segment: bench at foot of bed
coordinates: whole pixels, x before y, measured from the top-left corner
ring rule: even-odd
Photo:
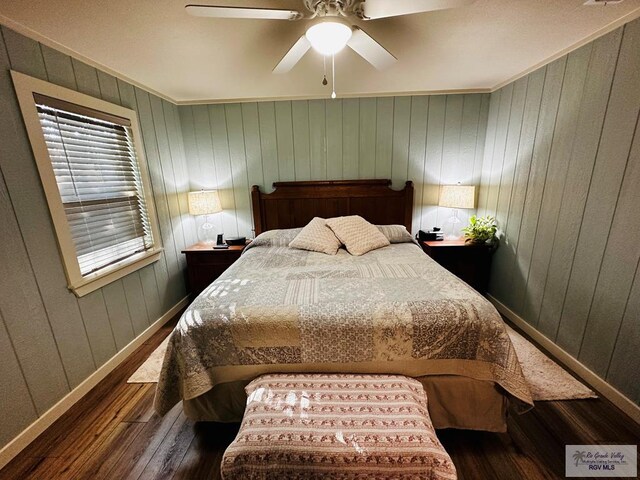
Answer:
[[[244,417],[237,437],[224,453],[221,469],[223,479],[274,479],[305,480],[325,478],[340,479],[456,479],[456,472],[453,463],[437,438],[427,410],[427,398],[420,381],[397,375],[322,374],[269,374],[257,378],[247,386],[248,399]]]

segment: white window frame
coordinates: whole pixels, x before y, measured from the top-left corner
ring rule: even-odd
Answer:
[[[158,260],[163,252],[149,176],[137,115],[135,111],[11,70],[13,82],[47,201],[57,237],[59,250],[63,261],[69,289],[80,297],[88,294]],[[59,190],[38,114],[34,93],[43,95],[103,112],[130,120],[134,146],[143,184],[144,195],[153,239],[153,247],[85,276],[81,274],[75,247]]]

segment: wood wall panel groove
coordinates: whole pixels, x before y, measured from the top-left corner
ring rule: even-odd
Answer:
[[[41,49],[45,65],[46,72],[49,81],[58,85],[75,90],[78,90],[78,88],[72,62],[70,57],[54,49],[44,45],[41,45]]]
[[[633,285],[630,291],[624,314],[615,342],[615,347],[607,369],[606,380],[626,393],[635,403],[640,403],[640,384],[634,376],[628,373],[640,371],[640,350],[638,346],[640,342],[640,261],[636,269]]]
[[[4,444],[20,433],[25,423],[29,424],[37,418],[37,411],[35,403],[28,388],[24,373],[15,352],[15,348],[10,338],[1,310],[0,312],[0,350],[3,354],[3,358],[0,364],[0,378],[5,392],[11,392],[0,397],[0,407],[3,412],[11,412],[10,415],[3,415],[2,429],[0,431],[0,443]]]
[[[343,103],[341,99],[327,104],[325,118],[326,126],[327,172],[327,179],[332,180],[339,180],[343,178],[343,137],[342,133]],[[284,182],[288,178],[292,177],[291,172],[291,168],[283,170],[281,167],[280,172],[280,177]]]
[[[480,120],[482,112],[482,102],[485,97],[477,95],[472,95],[468,94],[463,96],[463,110],[459,141],[460,147],[460,153],[456,163],[456,171],[460,172],[465,171],[465,178],[453,178],[452,181],[459,181],[464,184],[469,184],[478,185],[479,181],[476,177],[476,150],[478,147],[478,136],[481,124]],[[473,168],[468,168],[471,164]]]
[[[556,328],[550,336],[561,344],[562,340],[559,336],[560,318],[564,302],[578,237],[581,227],[587,195],[592,178],[596,155],[600,140],[604,118],[611,90],[613,75],[618,56],[617,54],[622,36],[622,30],[620,29],[594,42],[584,92],[584,99],[577,122],[577,132],[570,158],[567,175],[568,188],[564,191],[559,210],[559,215],[540,316]]]
[[[343,179],[357,178],[359,170],[359,126],[360,106],[359,99],[343,99],[343,164],[342,168],[343,172]],[[310,176],[303,178],[299,180],[310,180]]]
[[[402,187],[408,179],[409,142],[411,109],[411,97],[402,97],[394,99],[393,138],[391,168],[391,173],[392,187],[397,189]],[[348,179],[348,177],[343,176],[343,179]]]
[[[562,57],[546,67],[546,73],[540,112],[534,143],[528,190],[526,196],[518,250],[519,254],[518,261],[512,279],[513,305],[520,311],[525,311],[530,300],[527,295],[527,287],[530,275],[536,236],[540,217],[541,205],[548,169],[548,163],[557,113],[561,87],[566,65],[566,57]]]
[[[122,279],[126,302],[130,317],[132,326],[134,332],[134,336],[141,334],[150,324],[141,281],[138,271],[133,274],[129,275]]]
[[[262,154],[262,169],[266,186],[270,189],[272,184],[279,178],[278,161],[278,148],[276,136],[275,111],[275,107],[274,102],[263,102],[258,105],[258,117],[260,129],[260,138]],[[324,152],[324,144],[317,147]],[[221,184],[221,179],[217,178],[216,185]],[[321,170],[326,173],[326,163]]]
[[[98,84],[101,98],[106,101],[120,105],[121,103],[120,93],[118,87],[116,78],[106,73],[96,69],[98,80]]]
[[[524,312],[524,318],[528,318],[544,334],[549,336],[556,327],[545,318],[540,321],[540,311],[557,224],[559,207],[565,187],[567,170],[575,136],[580,105],[584,100],[583,93],[592,45],[588,44],[568,55],[563,79],[547,166],[546,179],[540,206],[540,211],[527,287],[529,301]]]
[[[391,178],[392,174],[393,130],[394,132],[393,114],[395,106],[393,97],[385,97],[383,98],[377,98],[376,105],[376,132],[375,143],[376,149],[375,154],[376,156],[375,161],[374,178]],[[330,106],[333,102],[328,103]]]
[[[615,325],[620,325],[622,321],[635,276],[636,267],[640,258],[640,222],[632,220],[637,214],[640,203],[640,137],[637,119],[634,138],[622,178],[622,182],[617,198],[613,218],[602,261],[580,352],[580,360],[601,376],[605,376],[615,345],[617,334],[617,328],[611,328],[613,319]]]
[[[422,188],[418,188],[418,181],[421,180],[420,185],[424,185],[424,172],[426,145],[427,120],[429,104],[429,98],[424,96],[411,97],[411,112],[409,142],[409,152],[408,179],[412,179],[414,183],[414,200],[412,230],[414,232],[421,228],[422,218]]]
[[[490,95],[490,103],[487,123],[486,138],[484,148],[480,180],[480,188],[478,194],[478,214],[483,216],[487,214],[487,202],[490,168],[492,163],[497,121],[497,111],[503,91],[502,89]]]
[[[508,215],[511,205],[513,183],[515,178],[516,167],[515,163],[518,157],[519,142],[521,133],[528,88],[528,79],[526,78],[515,82],[511,105],[511,110],[505,143],[504,155],[496,205],[497,216],[501,216],[507,220],[502,226],[503,230],[507,230],[508,226]]]
[[[421,188],[416,189],[414,195],[418,194],[421,199],[420,228],[438,226],[437,219],[438,211],[439,189],[441,181],[446,118],[447,97],[441,96],[433,96],[428,98],[428,106],[426,122],[424,164],[421,170],[423,179]]]
[[[500,134],[509,124],[501,110],[512,83],[491,95],[480,195],[480,211],[496,214],[505,235],[494,257],[490,293],[546,336],[636,402],[640,401],[640,391],[637,373],[640,366],[640,336],[637,269],[640,261],[640,225],[637,221],[640,152],[638,126],[640,109],[640,20],[636,20],[526,76],[529,83],[522,122],[513,187],[504,181],[513,160],[510,153],[500,158],[502,147],[509,153],[508,140]],[[504,160],[497,206],[493,201],[495,188],[491,173]],[[502,205],[502,192],[507,196],[511,187],[509,208]],[[509,108],[517,117],[519,103]]]
[[[310,163],[310,178],[326,179],[327,171],[327,150],[326,127],[326,105],[324,101],[318,100],[310,100],[309,105],[310,146],[311,150]],[[271,183],[269,183],[269,179],[265,172],[265,188],[272,189]],[[264,160],[264,150],[263,152],[263,162]]]
[[[95,97],[100,99],[100,88],[96,69],[72,57],[72,65],[78,89],[78,91]]]
[[[477,127],[476,140],[476,144],[474,156],[474,164],[472,180],[472,184],[479,186],[481,183],[481,179],[487,133],[487,122],[490,104],[490,95],[487,94],[482,96],[480,104],[479,119]],[[476,196],[476,202],[479,206],[479,193]]]
[[[516,189],[522,181],[522,169],[518,169],[519,164],[522,130],[526,128],[525,121],[525,113],[529,98],[529,78],[525,77],[516,83],[514,100],[516,107],[516,115],[511,115],[507,141],[505,145],[506,154],[507,172],[503,172],[498,197],[496,216],[504,219],[500,227],[505,233],[505,238],[500,247],[505,250],[502,255],[496,257],[493,267],[494,274],[491,280],[493,286],[492,291],[505,293],[506,285],[501,280],[509,271],[517,242],[514,238],[513,224],[510,220],[511,207],[515,204],[514,193],[515,193],[514,184],[516,184]]]
[[[229,157],[231,172],[231,182],[233,189],[232,193],[235,207],[236,217],[236,225],[237,231],[251,231],[251,213],[249,196],[242,191],[248,189],[248,185],[246,167],[244,138],[242,126],[242,114],[240,106],[236,104],[232,106],[228,105],[224,105],[225,121],[227,125],[232,127],[227,129],[227,140],[229,147]],[[189,180],[187,175],[187,185]]]
[[[214,164],[218,181],[217,188],[219,192],[221,201],[222,207],[227,213],[223,212],[217,215],[221,218],[222,228],[222,232],[238,230],[238,223],[236,217],[228,214],[229,210],[236,211],[232,171],[230,163],[230,151],[224,105],[210,105],[209,109],[210,123],[212,127],[212,140],[214,147]]]
[[[95,361],[97,365],[102,365],[118,351],[102,290],[97,290],[79,299],[79,306],[86,325],[88,338],[91,345]]]
[[[292,133],[294,144],[294,166],[295,180],[302,181],[310,179],[310,159],[311,155],[310,138],[309,113],[309,106],[307,101],[294,101],[292,104]],[[251,186],[251,181],[248,185]]]
[[[294,150],[292,102],[278,102],[275,104],[276,126],[276,138],[278,149],[278,154],[277,158],[278,164],[278,174],[280,178],[285,178],[290,181],[295,180],[295,175]]]
[[[0,435],[0,446],[5,444],[110,358],[130,340],[184,296],[185,289],[180,262],[177,257],[173,235],[179,238],[180,246],[196,236],[191,218],[183,224],[170,216],[186,216],[186,197],[189,181],[177,107],[154,102],[155,111],[150,111],[148,93],[138,93],[144,110],[140,112],[133,87],[75,59],[20,35],[3,26],[0,30],[0,106],[3,113],[0,123],[0,240],[5,247],[0,252],[3,273],[0,277],[0,342],[5,356],[0,374],[5,393],[0,400],[0,409],[5,415]],[[147,134],[154,121],[163,126],[158,133],[165,167],[169,172],[171,200],[166,199],[165,186],[154,185],[162,195],[154,196],[158,207],[169,214],[162,220],[172,226],[162,232],[163,243],[174,251],[170,278],[165,254],[161,260],[114,283],[79,299],[69,292],[46,202],[9,74],[10,68],[138,111]],[[158,171],[158,137],[144,138],[144,149],[151,152],[150,169]],[[172,201],[170,212],[166,201]]]

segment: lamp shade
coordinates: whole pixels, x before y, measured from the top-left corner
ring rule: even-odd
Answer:
[[[451,185],[445,185],[441,187],[439,201],[438,205],[444,207],[454,208],[471,209],[475,208],[475,186]]]
[[[188,199],[189,213],[192,215],[207,215],[221,212],[222,210],[221,204],[218,192],[215,190],[208,191],[202,190],[203,191],[189,192],[188,195]]]

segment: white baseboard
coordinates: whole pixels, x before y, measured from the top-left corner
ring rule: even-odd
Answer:
[[[497,310],[512,322],[560,362],[600,394],[624,412],[636,422],[640,424],[640,407],[618,390],[604,380],[595,373],[538,331],[518,315],[490,294],[486,297],[493,303]]]
[[[112,371],[165,324],[177,314],[179,310],[188,304],[189,297],[185,297],[126,346],[48,410],[10,442],[0,450],[0,470],[50,426]]]

